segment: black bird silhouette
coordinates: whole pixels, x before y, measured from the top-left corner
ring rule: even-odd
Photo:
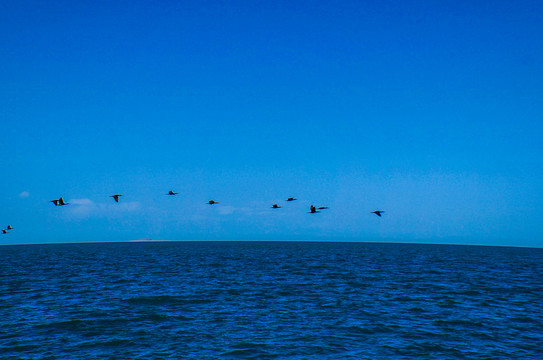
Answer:
[[[290,197],[285,201],[291,201],[298,200],[296,198]]]
[[[381,217],[381,213],[383,213],[386,211],[375,210],[377,211],[373,211],[371,212],[377,215],[377,216]]]
[[[216,204],[220,203],[213,200],[209,200],[208,204],[211,205]]]
[[[64,197],[60,197],[58,200],[58,205],[61,206],[65,205],[69,205],[71,203],[66,203],[63,198]]]
[[[310,213],[317,213],[321,211],[317,211],[315,207],[316,206],[311,205],[310,208],[309,214]]]
[[[53,202],[55,206],[58,206],[59,204],[59,200],[58,199],[54,199],[54,200],[49,201],[52,202]]]
[[[276,205],[278,204],[273,204],[271,208],[281,208],[281,206]]]
[[[318,207],[318,209],[328,209],[328,207],[326,206],[320,206],[322,207]]]
[[[2,233],[4,234],[8,234],[8,231],[4,229],[2,229]]]
[[[7,230],[11,230],[14,228],[10,225],[8,225],[7,228]]]
[[[120,194],[114,194],[116,195],[112,195],[109,197],[113,197],[115,201],[115,202],[119,202],[119,197],[124,195]]]
[[[178,193],[171,190],[168,192],[169,193],[165,195],[174,195],[178,194]]]

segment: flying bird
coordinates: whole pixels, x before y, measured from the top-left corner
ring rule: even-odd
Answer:
[[[281,208],[281,206],[276,205],[278,204],[274,204],[270,207],[273,208]]]
[[[7,230],[10,230],[15,229],[10,225],[8,225],[7,228]]]
[[[381,213],[383,213],[386,211],[375,210],[377,211],[373,211],[371,212],[377,215],[377,216],[381,217]]]
[[[220,203],[213,200],[209,200],[208,204],[211,205],[216,204]]]
[[[321,211],[317,211],[315,207],[316,206],[311,205],[310,208],[309,214],[310,213],[317,213]]]
[[[8,234],[8,231],[4,229],[2,229],[2,233],[4,234]]]
[[[168,192],[169,193],[165,195],[174,195],[178,194],[178,193],[171,190]]]
[[[296,198],[290,197],[285,201],[291,201],[298,200]]]
[[[60,197],[58,200],[58,205],[61,206],[65,205],[69,205],[71,203],[66,203],[63,198],[64,197]]]
[[[119,200],[119,197],[124,195],[120,194],[114,194],[116,195],[112,195],[109,197],[113,197],[116,203],[117,202],[118,204]]]

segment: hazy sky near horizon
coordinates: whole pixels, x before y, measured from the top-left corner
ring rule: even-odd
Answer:
[[[120,241],[144,238],[179,240],[336,240],[415,241],[543,246],[543,37],[543,3],[536,1],[273,1],[134,1],[109,2],[35,1],[3,2],[0,6],[1,47],[0,66],[0,119],[1,125],[0,228],[10,224],[16,229],[0,237],[0,244],[78,241]],[[306,214],[310,204],[331,208],[318,214]],[[63,196],[70,206],[56,207],[48,201]],[[124,194],[117,205],[108,195]],[[377,209],[386,211],[381,219],[370,212]],[[164,195],[169,189],[180,193],[176,197]],[[212,198],[221,204],[210,206],[205,203]],[[293,195],[297,202],[283,201]],[[275,202],[284,208],[270,209]]]

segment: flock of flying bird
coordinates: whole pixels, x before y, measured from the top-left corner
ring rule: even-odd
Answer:
[[[10,225],[8,225],[6,229],[2,229],[2,233],[5,234],[9,233],[8,232],[8,230],[12,230],[14,228]]]
[[[50,200],[55,206],[61,206],[70,205],[70,203],[64,201],[63,196],[58,199]],[[328,209],[328,207],[326,206],[315,207],[314,205],[310,205],[310,211],[307,213],[315,214],[313,213],[318,213],[322,210]],[[118,203],[121,196],[124,196],[121,194],[115,194],[110,196],[114,199],[114,201]],[[9,224],[6,229],[2,229],[2,234],[7,234],[9,230],[15,229]],[[381,214],[385,212],[381,210],[376,210],[371,212],[375,214],[380,217],[382,216]],[[165,195],[173,196],[179,194],[171,190]],[[212,205],[220,203],[213,200],[209,200],[207,204]],[[274,204],[270,207],[275,209],[282,208],[278,204]],[[285,200],[289,202],[297,200],[296,198],[290,197]]]

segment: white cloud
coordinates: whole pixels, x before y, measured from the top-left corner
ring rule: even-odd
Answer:
[[[85,199],[74,199],[70,200],[70,203],[75,205],[92,206],[96,204],[92,201],[92,200],[84,198]]]
[[[108,217],[117,215],[121,212],[134,212],[141,208],[141,204],[138,202],[107,203],[96,203],[86,197],[82,199],[70,199],[69,203],[74,206],[70,208],[70,213],[73,217],[80,218],[85,218],[97,216],[100,217],[104,216]]]
[[[237,209],[232,206],[223,206],[218,209],[219,214],[224,215],[228,215],[233,213],[233,212]]]
[[[26,198],[30,197],[30,193],[28,191],[24,191],[20,193],[19,196],[21,198]]]

